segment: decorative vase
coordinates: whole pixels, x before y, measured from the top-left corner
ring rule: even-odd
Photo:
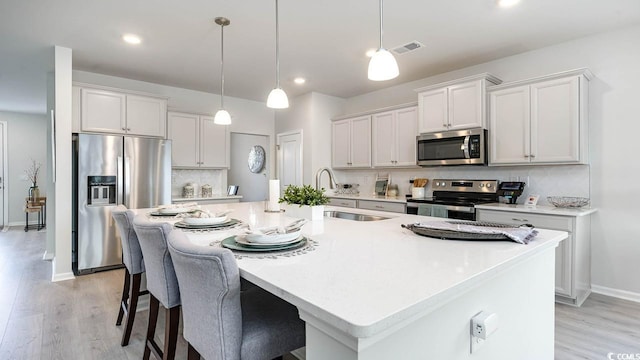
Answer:
[[[283,209],[285,210],[285,215],[298,218],[303,218],[314,221],[319,220],[323,220],[324,216],[324,205],[311,206],[305,205],[301,206],[297,204],[281,204]]]
[[[39,196],[40,198],[40,194],[38,186],[33,186],[29,188],[29,196],[32,201],[35,201]]]

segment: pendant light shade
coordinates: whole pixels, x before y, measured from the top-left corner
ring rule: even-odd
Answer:
[[[229,113],[224,108],[224,27],[230,25],[230,20],[226,18],[222,17],[215,18],[215,23],[221,26],[221,102],[220,109],[215,115],[214,119],[214,123],[220,125],[231,125],[231,117]]]
[[[227,110],[221,109],[215,114],[214,121],[214,123],[220,125],[230,125],[231,123],[231,117]]]
[[[395,78],[399,75],[399,71],[397,63],[394,57],[390,52],[383,48],[383,0],[379,0],[380,8],[380,32],[379,47],[375,54],[371,57],[368,68],[368,79],[375,81],[383,81]]]
[[[280,86],[279,80],[280,76],[279,63],[279,28],[278,5],[278,0],[275,0],[276,10],[276,86],[270,93],[267,100],[267,107],[277,109],[283,109],[289,107],[288,97],[284,91]]]
[[[269,108],[280,109],[288,108],[289,106],[288,98],[285,92],[280,88],[274,88],[270,93],[267,100],[267,105]]]

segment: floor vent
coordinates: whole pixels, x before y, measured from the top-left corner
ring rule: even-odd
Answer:
[[[412,41],[412,42],[402,45],[392,49],[393,52],[399,55],[401,55],[421,48],[425,46],[424,45],[417,41]]]

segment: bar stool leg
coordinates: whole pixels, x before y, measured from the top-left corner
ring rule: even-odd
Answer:
[[[163,360],[174,360],[175,358],[176,347],[177,341],[180,312],[180,307],[179,305],[166,310],[166,318],[165,333],[164,352]]]
[[[188,355],[187,360],[200,360],[201,358],[201,356],[197,350],[189,343],[188,344]]]
[[[140,293],[140,289],[141,281],[142,274],[138,274],[130,275],[130,281],[129,296],[128,294],[129,301],[126,313],[127,315],[125,327],[123,333],[123,337],[121,343],[122,347],[128,345],[131,334],[136,313],[137,305]]]
[[[130,275],[129,270],[125,268],[124,282],[122,295],[116,325],[117,326],[121,325],[123,318],[125,314],[125,309],[127,309],[127,302],[129,293],[130,283]]]
[[[149,319],[148,326],[147,335],[145,343],[145,350],[143,356],[143,360],[149,360],[151,352],[151,348],[156,346],[154,339],[157,320],[159,308],[159,300],[152,294],[150,294],[150,298]],[[163,356],[159,353],[160,357]]]

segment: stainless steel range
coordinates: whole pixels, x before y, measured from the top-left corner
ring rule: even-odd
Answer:
[[[498,193],[498,180],[463,180],[435,179],[432,184],[433,192],[433,196],[426,198],[407,198],[406,213],[421,215],[464,220],[476,220],[475,204],[498,202],[499,198]]]

